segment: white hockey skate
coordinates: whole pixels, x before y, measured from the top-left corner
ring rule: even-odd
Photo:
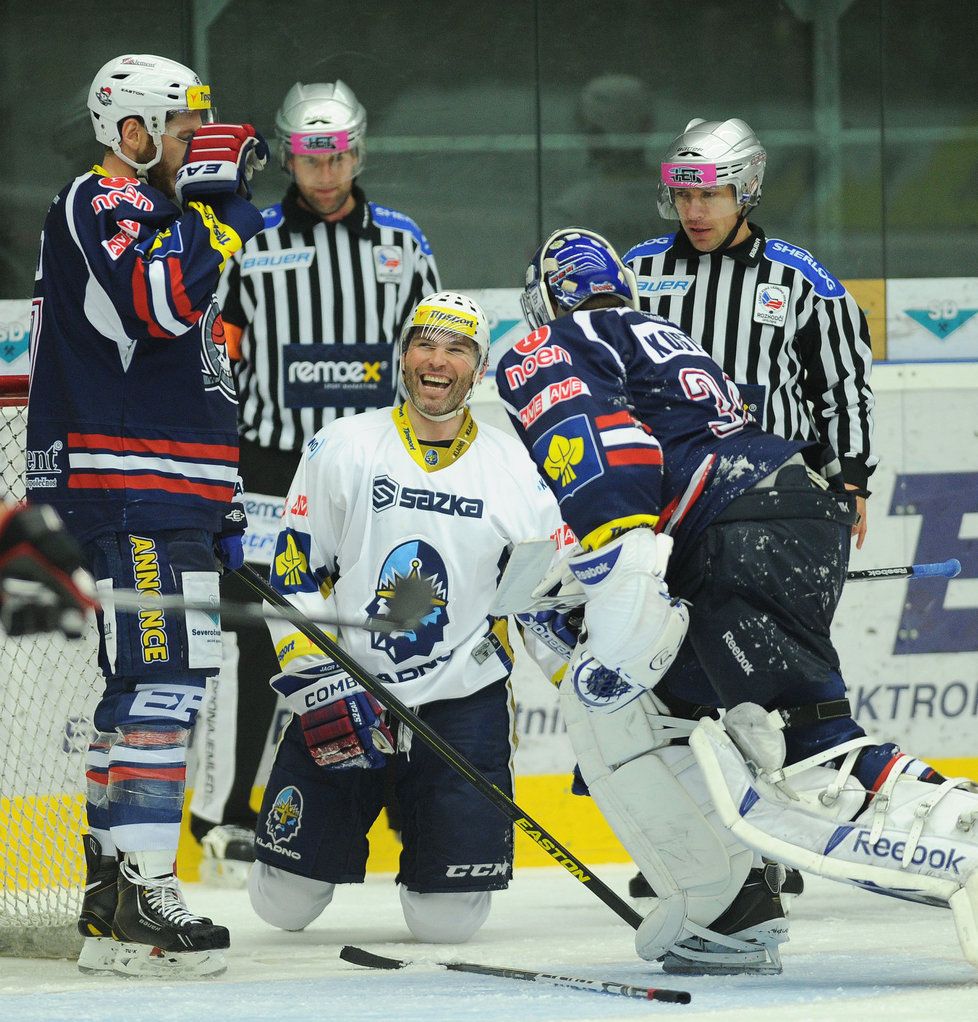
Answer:
[[[255,859],[254,832],[243,827],[229,824],[215,826],[205,834],[200,843],[203,854],[200,866],[200,879],[202,883],[217,887],[241,889],[247,886],[249,870]]]
[[[689,739],[721,819],[738,838],[764,855],[806,871],[896,897],[951,908],[964,956],[978,969],[978,785],[962,777],[930,784],[914,775],[927,767],[915,758],[897,753],[881,774],[873,790],[868,790],[851,774],[861,751],[878,746],[871,738],[858,738],[784,768],[785,748],[780,714],[746,702],[728,711],[722,723],[703,718]]]

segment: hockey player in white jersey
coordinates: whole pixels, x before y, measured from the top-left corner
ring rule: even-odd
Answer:
[[[349,620],[384,617],[401,579],[415,575],[430,584],[432,610],[413,631],[386,634],[340,628],[339,643],[503,791],[512,794],[512,654],[506,620],[488,613],[501,569],[515,543],[562,533],[558,506],[519,443],[493,427],[476,424],[466,403],[488,366],[489,334],[485,313],[467,296],[442,291],[420,301],[401,336],[401,380],[409,398],[402,405],[331,421],[308,443],[292,485],[271,571],[271,583],[303,612]],[[508,887],[512,866],[512,826],[503,814],[473,794],[466,782],[407,731],[389,727],[374,697],[287,623],[270,623],[282,672],[271,681],[295,712],[277,751],[256,830],[257,859],[248,881],[252,905],[264,920],[285,930],[302,930],[328,906],[337,884],[363,882],[368,850],[366,834],[383,805],[385,769],[390,770],[402,813],[403,849],[396,881],[407,926],[418,940],[456,943],[469,939],[488,917],[492,891]]]

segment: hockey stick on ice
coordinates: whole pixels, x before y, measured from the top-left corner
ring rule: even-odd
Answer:
[[[149,595],[135,590],[98,590],[98,603],[125,611],[166,610],[220,614],[222,624],[264,627],[268,619],[286,620],[295,625],[308,621],[336,628],[354,628],[381,633],[411,630],[432,610],[431,591],[427,583],[407,577],[398,580],[396,593],[387,599],[388,615],[382,618],[367,617],[357,621],[332,618],[309,618],[288,604],[277,609],[222,598],[214,603],[204,600],[190,600],[178,594]],[[40,583],[16,579],[6,579],[1,589],[5,598],[24,603],[46,603],[53,597]]]
[[[846,581],[888,578],[910,578],[941,577],[949,579],[956,577],[961,572],[961,562],[957,559],[950,559],[943,562],[916,564],[904,566],[886,568],[864,569],[848,571],[846,575]]]
[[[413,711],[392,694],[391,690],[375,678],[326,634],[297,612],[297,619],[290,618],[300,632],[343,668],[436,754],[464,778],[557,862],[633,928],[637,929],[643,917],[609,888],[542,826],[526,813],[504,792],[490,781],[467,759],[446,742]],[[256,572],[246,565],[234,572],[260,596],[277,607],[295,609]]]
[[[634,986],[616,982],[575,978],[511,968],[487,966],[452,961],[431,963],[451,971],[470,973],[519,980],[644,1000],[654,1000],[673,1003],[689,1004],[692,996],[687,992]],[[375,969],[396,970],[418,963],[380,956],[352,946],[344,946],[340,952],[340,958],[353,964]]]

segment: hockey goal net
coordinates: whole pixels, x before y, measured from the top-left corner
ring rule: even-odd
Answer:
[[[79,835],[83,829],[85,752],[92,730],[91,718],[102,684],[96,663],[97,634],[93,625],[89,636],[73,643],[51,634],[17,639],[0,634],[0,955],[31,957],[68,957],[76,955],[82,943],[76,927],[84,883],[84,862]],[[24,498],[27,377],[0,377],[0,468],[3,494],[12,501]]]

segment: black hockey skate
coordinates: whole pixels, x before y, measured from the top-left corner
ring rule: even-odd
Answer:
[[[729,907],[708,928],[686,925],[697,933],[672,946],[662,959],[664,971],[669,974],[702,975],[781,974],[782,968],[779,945],[788,940],[788,928],[780,897],[786,867],[773,863],[764,866],[751,869],[743,887]]]
[[[156,878],[142,878],[129,863],[123,862],[119,867],[118,902],[112,926],[113,934],[118,944],[113,971],[124,975],[181,978],[216,975],[226,970],[225,951],[230,945],[229,932],[225,927],[213,924],[211,919],[193,915],[186,905],[177,878],[171,874]]]
[[[646,914],[654,907],[649,903],[651,899],[656,898],[655,892],[643,874],[639,872],[629,880],[628,887],[629,897],[637,903],[635,907]],[[786,916],[789,912],[790,900],[804,892],[804,880],[800,871],[791,867],[785,867],[785,877],[779,893]]]
[[[90,833],[82,836],[86,863],[86,880],[85,891],[78,923],[78,930],[85,939],[77,964],[80,971],[87,973],[112,972],[117,946],[112,934],[112,922],[116,909],[119,865],[116,856],[103,856],[100,842]]]

